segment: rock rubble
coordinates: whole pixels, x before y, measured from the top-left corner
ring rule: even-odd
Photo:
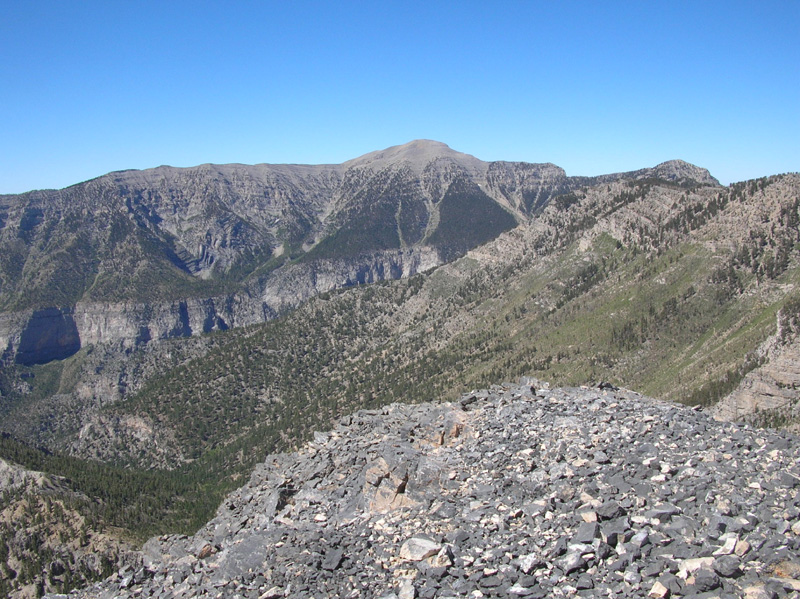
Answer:
[[[535,379],[466,394],[454,403],[390,406],[346,416],[331,432],[319,433],[297,453],[270,456],[253,473],[250,482],[226,498],[214,519],[192,537],[174,535],[150,539],[137,560],[104,582],[75,593],[79,598],[144,597],[235,597],[245,599],[364,597],[390,599],[472,597],[722,597],[772,598],[796,596],[800,588],[800,439],[792,435],[715,421],[701,411],[653,400],[609,385],[552,390]]]

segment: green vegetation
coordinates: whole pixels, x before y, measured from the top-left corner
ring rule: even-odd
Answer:
[[[716,254],[702,244],[680,241],[643,252],[640,245],[625,246],[608,234],[598,235],[588,247],[573,239],[577,234],[560,236],[557,261],[543,260],[530,253],[499,268],[479,268],[475,260],[465,259],[426,276],[323,296],[277,321],[224,336],[209,354],[152,380],[136,395],[110,409],[121,414],[157,415],[161,424],[174,432],[185,456],[200,460],[212,450],[227,464],[244,464],[236,452],[249,445],[269,451],[291,448],[338,416],[353,410],[398,401],[422,401],[453,397],[461,391],[531,374],[558,384],[579,384],[604,379],[666,398],[709,406],[729,391],[758,363],[749,353],[775,329],[777,312],[784,300],[743,293],[759,283],[763,251],[747,269],[731,261],[727,252]],[[668,239],[686,224],[675,220],[673,227],[641,231],[644,248],[656,239]],[[724,203],[713,200],[688,225],[701,227]],[[762,272],[778,284],[795,278],[795,270],[784,268]],[[788,225],[770,235],[768,244],[778,245]],[[653,193],[652,183],[633,188],[638,193]],[[625,205],[642,197],[626,190]],[[793,248],[788,263],[798,259]]]
[[[353,196],[337,215],[334,230],[302,258],[305,262],[321,258],[332,259],[350,258],[365,253],[402,247],[403,242],[412,243],[420,240],[426,223],[426,213],[422,198],[414,180],[405,176],[405,173],[384,171],[375,175],[368,186],[361,186],[353,190]]]
[[[151,536],[165,530],[188,533],[195,530],[209,519],[219,503],[221,490],[229,488],[230,482],[226,485],[207,479],[195,466],[181,471],[129,470],[97,462],[83,460],[31,447],[4,433],[0,437],[0,457],[31,470],[56,473],[65,479],[65,484],[77,495],[70,503],[86,520],[87,527],[100,532],[109,527],[125,530],[132,540],[140,542]]]
[[[747,228],[734,232],[718,224],[732,203],[762,202],[781,178],[723,189],[692,189],[656,181],[615,184],[616,194],[585,188],[557,198],[530,229],[512,232],[500,250],[462,259],[411,279],[326,293],[275,321],[206,338],[198,357],[174,360],[123,401],[104,407],[105,415],[145,417],[174,437],[177,459],[174,471],[138,470],[151,456],[118,454],[116,465],[89,463],[31,449],[9,438],[0,443],[0,455],[29,467],[67,476],[72,488],[98,501],[82,508],[93,523],[121,528],[138,540],[154,532],[189,531],[207,519],[225,492],[236,486],[267,453],[292,449],[345,413],[398,401],[413,402],[453,398],[462,392],[529,374],[558,385],[576,385],[605,380],[663,398],[708,407],[733,390],[745,375],[761,364],[755,349],[778,330],[786,343],[800,334],[800,295],[792,291],[800,282],[800,198],[783,196],[773,215],[743,220]],[[429,240],[437,244],[463,228],[475,234],[461,248],[456,241],[441,247],[453,254],[512,225],[507,213],[476,222],[485,198],[477,190],[454,186],[442,201],[439,228]],[[75,386],[84,355],[80,353],[63,362],[34,367],[33,392],[13,398],[14,381],[0,372],[4,400],[37,403],[53,393],[67,393]],[[405,229],[379,196],[373,201],[377,238],[366,239],[353,228],[328,241],[324,251],[347,255],[375,243],[385,248],[414,233],[414,226]],[[768,425],[791,423],[789,412],[762,412],[755,420]]]
[[[450,186],[441,201],[439,225],[428,241],[439,249],[441,254],[445,260],[451,260],[463,254],[468,250],[495,238],[501,233],[515,227],[517,223],[512,215],[504,210],[475,185],[463,179],[456,179]]]

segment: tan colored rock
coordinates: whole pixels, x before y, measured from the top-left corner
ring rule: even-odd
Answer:
[[[390,467],[383,458],[378,458],[365,470],[365,483],[363,492],[366,497],[370,497],[369,508],[372,513],[386,513],[403,508],[416,507],[419,503],[405,494],[406,485],[408,481],[407,475],[400,477],[390,471]]]
[[[744,595],[745,599],[773,599],[775,595],[767,590],[764,584],[757,584],[744,588]]]
[[[772,572],[775,576],[781,578],[800,579],[800,563],[786,560],[781,562],[780,562],[773,567]]]
[[[669,589],[663,585],[660,581],[656,581],[647,596],[656,599],[665,599],[669,594]]]
[[[412,537],[403,543],[400,549],[399,558],[409,561],[419,561],[436,555],[442,550],[442,546],[434,541],[423,537]]]
[[[277,599],[286,595],[283,590],[276,586],[272,587],[260,595],[259,599]]]
[[[738,557],[742,557],[749,552],[751,547],[750,543],[745,540],[739,540],[736,545],[734,552]]]
[[[692,558],[683,560],[680,566],[678,576],[685,579],[691,574],[703,568],[711,569],[714,562],[714,557],[704,557],[702,558]]]
[[[450,555],[446,547],[443,547],[436,555],[426,558],[426,562],[430,567],[435,568],[447,568],[453,565]]]
[[[200,550],[197,554],[197,559],[205,559],[218,552],[211,544],[206,543]]]
[[[717,420],[734,421],[741,421],[752,415],[758,410],[782,410],[789,411],[800,399],[800,339],[790,339],[785,342],[781,341],[779,332],[763,343],[759,351],[769,360],[765,364],[748,373],[734,391],[711,409],[712,413]]]

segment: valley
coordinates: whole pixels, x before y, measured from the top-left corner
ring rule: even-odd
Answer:
[[[486,163],[433,142],[413,142],[335,166],[215,166],[116,173],[66,190],[1,197],[0,342],[4,350],[0,379],[1,459],[66,479],[54,496],[90,524],[86,539],[113,536],[133,547],[155,533],[192,533],[211,517],[225,494],[242,484],[266,455],[297,448],[347,414],[393,404],[456,400],[464,392],[530,376],[561,386],[613,383],[664,400],[686,403],[741,422],[792,427],[797,423],[797,344],[800,331],[800,175],[788,174],[722,186],[702,169],[677,161],[640,171],[589,178],[568,176],[554,164]],[[58,573],[48,590],[68,590]],[[116,505],[153,506],[119,512]],[[29,501],[17,487],[14,501]],[[30,486],[27,497],[42,496]]]

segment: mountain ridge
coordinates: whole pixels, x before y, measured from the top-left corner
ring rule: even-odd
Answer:
[[[23,337],[41,329],[36,311],[58,309],[71,338],[136,345],[153,338],[191,334],[262,322],[311,295],[337,287],[411,274],[444,263],[537,215],[553,196],[593,182],[582,178],[570,178],[556,165],[481,161],[438,142],[417,140],[335,165],[204,165],[188,168],[161,167],[112,173],[62,190],[3,196],[0,209],[0,349],[14,357]],[[305,272],[303,287],[310,290],[297,299],[272,292],[285,269]],[[118,310],[113,319],[123,324],[110,328],[94,316],[124,305],[148,305],[148,309]],[[65,353],[57,338],[32,343],[49,347],[38,360]],[[605,180],[658,175],[662,166],[626,174],[609,175]],[[124,315],[149,311],[157,316],[151,319]]]
[[[486,174],[509,207],[524,205],[531,217],[446,264],[437,251],[402,247],[401,239],[430,233],[418,223],[394,216],[386,230],[395,230],[394,249],[318,261],[319,244],[270,274],[272,321],[231,327],[247,305],[240,295],[170,300],[162,314],[153,302],[95,304],[91,323],[96,336],[70,356],[51,355],[48,363],[17,363],[7,354],[0,372],[0,422],[17,440],[0,443],[3,458],[19,455],[25,468],[59,474],[66,463],[91,497],[102,496],[105,502],[81,504],[102,532],[109,523],[92,505],[150,505],[147,511],[114,510],[114,521],[135,538],[161,531],[195,532],[199,519],[241,481],[265,453],[295,449],[343,415],[360,409],[381,410],[386,403],[458,398],[465,388],[478,388],[526,374],[569,386],[603,379],[659,397],[709,407],[741,386],[748,394],[744,405],[768,408],[754,415],[737,411],[737,416],[758,423],[791,423],[800,400],[791,375],[774,377],[774,369],[799,363],[800,177],[786,174],[724,187],[682,182],[681,163],[667,163],[658,179],[646,168],[633,177],[590,182],[572,180],[566,190],[557,166],[492,164]],[[437,197],[444,208],[453,196],[485,202],[478,185],[455,170],[441,169],[407,197],[409,167],[397,163],[378,172],[354,170],[346,183],[377,213],[387,208],[387,197],[413,199],[426,208]],[[75,342],[70,322],[84,322],[84,304],[39,313],[40,324],[66,347]],[[129,194],[143,232],[170,213],[149,212]],[[244,286],[259,314],[264,295],[258,272]],[[35,237],[47,221],[29,213],[21,234]],[[784,403],[777,409],[760,402],[758,394],[777,387]],[[26,362],[42,333],[29,330],[22,345]],[[101,327],[119,328],[115,342],[104,341]],[[386,257],[415,261],[415,274]],[[189,193],[174,198],[176,207],[192,200]],[[123,481],[105,489],[104,480]],[[139,498],[136,489],[152,490]]]
[[[309,164],[303,163],[205,163],[194,166],[182,167],[163,165],[141,169],[124,169],[110,172],[61,188],[36,189],[14,194],[0,194],[0,198],[11,198],[33,194],[62,191],[107,178],[122,181],[138,175],[156,175],[164,173],[176,174],[207,170],[223,174],[227,171],[261,171],[273,169],[289,173],[293,171],[333,171],[339,169],[344,170],[348,165],[364,166],[393,164],[406,161],[423,167],[433,159],[440,158],[458,159],[468,163],[493,164],[519,164],[555,167],[567,176],[565,169],[551,163],[533,163],[521,161],[484,161],[472,155],[454,150],[442,142],[425,139],[418,139],[381,150],[372,151],[340,163]],[[647,173],[677,167],[699,175],[696,181],[720,184],[707,170],[680,159],[670,159],[651,167],[647,167],[631,171],[622,171],[601,175],[568,175],[583,180],[621,178],[638,178]]]

